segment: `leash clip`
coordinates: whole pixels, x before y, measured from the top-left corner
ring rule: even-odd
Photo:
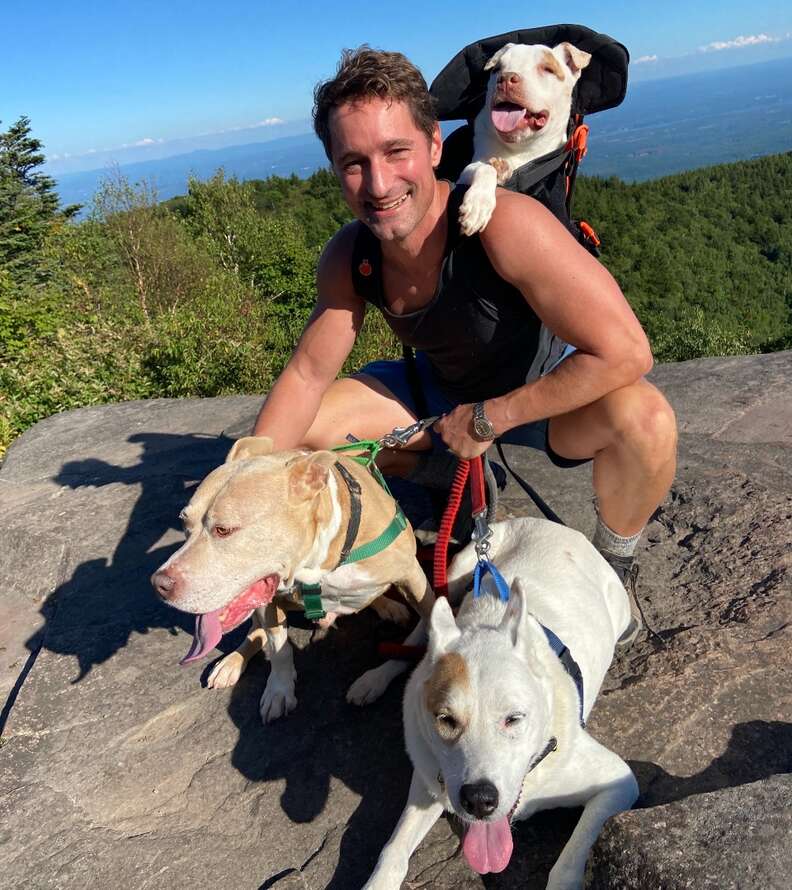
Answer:
[[[474,527],[471,536],[474,543],[475,551],[479,562],[487,561],[491,547],[490,540],[493,534],[492,530],[487,521],[486,511],[482,511],[473,517],[474,523]]]
[[[424,431],[438,420],[441,415],[438,415],[419,420],[410,425],[403,427],[397,427],[377,441],[382,447],[391,448],[398,448],[406,446],[412,438],[419,433]]]

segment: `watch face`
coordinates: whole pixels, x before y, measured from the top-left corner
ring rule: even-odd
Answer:
[[[494,431],[492,425],[486,418],[478,416],[474,416],[473,424],[476,435],[482,439],[490,439],[494,437]]]

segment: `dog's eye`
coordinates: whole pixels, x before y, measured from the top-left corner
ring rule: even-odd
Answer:
[[[520,721],[524,719],[524,714],[517,712],[518,713],[511,714],[505,718],[504,723],[505,727],[512,727],[519,723]]]
[[[456,719],[451,715],[445,712],[441,712],[436,715],[437,722],[447,730],[451,731],[455,731],[458,724]]]
[[[215,536],[222,538],[228,537],[235,529],[226,526],[214,525],[213,532]]]

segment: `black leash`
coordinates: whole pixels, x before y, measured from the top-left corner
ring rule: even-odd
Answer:
[[[566,523],[558,516],[532,487],[520,477],[510,465],[506,459],[503,449],[500,442],[496,440],[496,445],[499,456],[502,462],[517,483],[528,495],[546,519],[566,527]]]

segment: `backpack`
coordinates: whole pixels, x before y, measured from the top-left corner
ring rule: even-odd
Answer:
[[[473,155],[473,121],[484,105],[490,73],[484,70],[485,62],[506,43],[555,45],[567,41],[591,55],[591,61],[583,70],[573,92],[567,144],[520,167],[505,184],[506,188],[532,196],[544,204],[591,253],[598,256],[600,240],[588,222],[572,220],[572,200],[578,167],[587,150],[588,126],[582,122],[585,115],[618,106],[626,94],[629,53],[623,45],[610,37],[580,25],[560,24],[530,29],[523,29],[479,40],[467,46],[454,56],[432,82],[430,89],[440,121],[467,120],[466,124],[451,133],[444,141],[442,159],[437,171],[437,176],[455,182]]]

